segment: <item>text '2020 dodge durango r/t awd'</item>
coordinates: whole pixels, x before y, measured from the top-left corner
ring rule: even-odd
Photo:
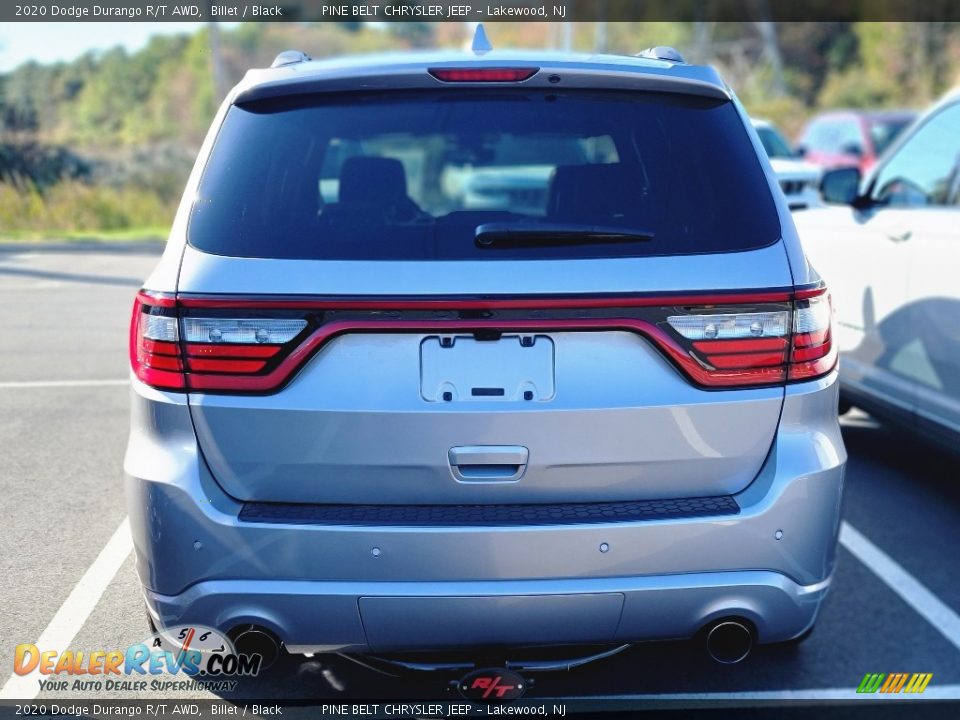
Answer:
[[[285,53],[271,69],[252,71],[228,96],[199,155],[162,260],[135,300],[131,329],[133,404],[126,487],[138,569],[150,615],[158,625],[203,624],[233,635],[251,627],[293,652],[381,653],[607,643],[690,637],[719,627],[718,656],[737,660],[750,645],[801,638],[812,626],[832,578],[846,456],[837,421],[836,359],[828,291],[805,261],[784,199],[747,116],[713,69],[655,57],[491,54],[481,58],[439,54],[321,62]]]

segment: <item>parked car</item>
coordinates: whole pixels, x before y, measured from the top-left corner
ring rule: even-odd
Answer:
[[[845,457],[838,423],[836,358],[827,290],[803,256],[787,205],[740,108],[715,70],[663,58],[493,52],[480,58],[459,53],[312,61],[298,53],[283,53],[271,69],[251,71],[224,102],[197,159],[162,259],[136,298],[131,324],[132,420],[125,463],[126,491],[140,577],[150,616],[158,626],[201,624],[228,634],[238,648],[376,655],[479,648],[508,660],[516,648],[701,637],[717,660],[737,662],[754,644],[797,640],[809,633],[832,581]],[[548,192],[538,204],[506,198],[500,207],[463,207],[456,186],[475,168],[520,167],[551,164]]]
[[[887,148],[916,118],[916,113],[910,110],[866,111],[843,110],[827,112],[817,116],[807,124],[797,144],[797,153],[808,161],[824,168],[856,167],[863,173],[868,172]]]
[[[823,178],[824,197],[832,206],[805,215],[797,221],[807,251],[830,285],[836,314],[836,338],[842,355],[841,384],[844,408],[852,404],[897,421],[923,435],[957,449],[960,444],[960,288],[957,278],[960,256],[957,227],[960,222],[960,91],[948,95],[892,146],[882,161],[862,180],[856,167],[826,172]]]
[[[800,210],[820,205],[819,186],[821,168],[798,158],[790,148],[789,144],[777,127],[767,120],[753,118],[752,123],[767,155],[791,210]]]

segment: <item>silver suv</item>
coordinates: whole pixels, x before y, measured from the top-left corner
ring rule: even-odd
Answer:
[[[162,260],[135,300],[131,329],[133,407],[125,486],[148,613],[158,625],[204,624],[239,638],[255,635],[294,652],[384,653],[580,644],[615,644],[707,634],[718,659],[737,660],[751,645],[801,638],[812,626],[832,579],[846,457],[837,422],[836,360],[828,292],[805,260],[785,201],[745,112],[712,68],[687,65],[670,54],[633,57],[495,53],[479,57],[441,54],[317,62],[286,52],[271,69],[251,71],[226,99],[199,154]]]

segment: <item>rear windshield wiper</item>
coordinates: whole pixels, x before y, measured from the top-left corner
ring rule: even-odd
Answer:
[[[623,243],[646,242],[654,240],[654,233],[637,229],[562,223],[488,223],[477,226],[475,234],[475,244],[480,248],[533,247],[605,243]]]

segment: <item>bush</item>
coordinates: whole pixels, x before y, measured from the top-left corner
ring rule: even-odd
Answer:
[[[21,190],[6,184],[0,184],[0,228],[15,234],[53,235],[81,231],[110,231],[170,225],[176,207],[164,202],[156,193],[132,187],[116,188],[85,184],[75,181],[64,181],[49,188],[42,193],[33,185]]]

